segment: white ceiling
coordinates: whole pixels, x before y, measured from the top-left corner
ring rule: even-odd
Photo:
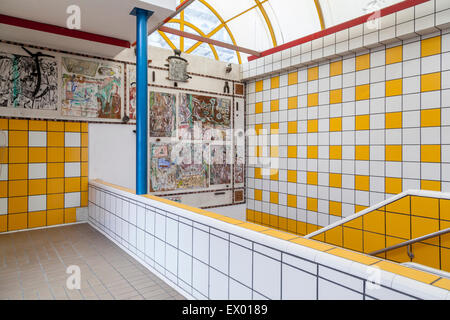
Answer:
[[[153,15],[148,20],[149,29],[155,26],[176,10],[176,0],[51,0],[0,0],[0,13],[6,15],[62,27],[66,27],[66,22],[70,14],[65,12],[70,5],[76,5],[80,7],[81,17],[81,31],[102,35],[128,41],[132,44],[136,39],[136,17],[129,14],[134,7],[154,11]],[[23,42],[72,51],[114,56],[124,48],[54,34],[1,24],[0,31],[0,39]]]

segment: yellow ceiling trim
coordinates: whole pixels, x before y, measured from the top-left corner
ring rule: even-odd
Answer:
[[[324,30],[325,28],[325,24],[322,9],[319,0],[314,0],[314,1],[316,8],[317,12],[321,27],[321,30]]]
[[[207,36],[198,28],[198,27],[191,23],[187,21],[184,21],[184,24],[196,31],[200,36],[205,37]],[[214,55],[216,60],[220,60],[219,59],[217,52],[215,48],[212,44],[208,44],[210,47]],[[168,22],[171,23],[179,23],[181,26],[181,20],[179,19],[172,19]]]
[[[176,47],[168,37],[165,33],[159,30],[158,31],[158,32],[161,36],[172,49],[173,50],[177,49],[176,48]]]
[[[181,11],[180,16],[180,21],[181,19],[180,26],[180,31],[184,31],[184,11],[185,10]],[[184,37],[180,37],[180,49],[183,53],[184,51]]]
[[[199,0],[199,2],[200,2],[206,6],[219,20],[224,26],[228,33],[231,39],[232,43],[236,46],[237,46],[237,44],[233,35],[231,31],[223,19],[219,14],[209,3],[204,0]],[[237,50],[236,52],[239,64],[243,63],[242,62],[240,54]]]
[[[222,24],[221,24],[216,27],[216,28],[206,35],[207,38],[209,38],[220,30],[226,25]],[[199,46],[204,42],[199,41],[196,43],[187,50],[184,52],[189,53],[190,53],[196,49]]]
[[[232,17],[226,21],[224,22],[227,23],[246,13],[252,10],[253,9],[258,7],[258,5],[255,5],[251,7],[236,15]],[[262,4],[268,1],[269,0],[264,0],[260,2]]]
[[[277,43],[274,31],[272,25],[268,16],[267,13],[259,0],[254,0],[256,3],[265,20],[266,23],[269,30],[270,35],[271,35],[273,46],[276,47],[277,45]]]

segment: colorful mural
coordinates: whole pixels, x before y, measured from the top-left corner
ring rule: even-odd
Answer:
[[[176,106],[176,95],[167,93],[157,92],[150,92],[149,101],[149,120],[149,132],[150,136],[155,137],[171,137],[175,129],[176,119],[176,114],[175,110]]]

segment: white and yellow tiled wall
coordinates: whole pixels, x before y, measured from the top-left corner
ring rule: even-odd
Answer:
[[[88,123],[63,121],[14,119],[1,118],[0,123],[0,232],[47,226],[73,222],[77,221],[77,208],[87,207],[88,197]]]
[[[377,203],[408,189],[418,189],[450,192],[450,32],[441,31],[395,42],[309,65],[261,79],[251,81],[247,87],[247,129],[256,131],[248,139],[248,197],[247,216],[248,220],[300,234],[309,233]]]

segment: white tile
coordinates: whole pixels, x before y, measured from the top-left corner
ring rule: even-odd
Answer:
[[[208,296],[208,287],[209,269],[207,265],[195,259],[193,261],[193,268],[192,272],[193,276],[192,283],[193,283],[193,287],[205,296]]]
[[[80,162],[67,162],[64,164],[65,168],[65,172],[64,170],[65,176],[66,177],[80,177],[81,175],[81,167]]]
[[[0,215],[4,215],[8,214],[8,198],[0,198]]]
[[[228,275],[228,265],[229,261],[228,256],[228,246],[229,242],[221,238],[211,235],[210,238],[210,265],[216,269]]]
[[[185,282],[190,285],[192,284],[192,257],[180,251],[179,251],[178,255],[179,259],[178,270],[178,274],[179,278]]]
[[[166,217],[159,213],[155,213],[155,236],[160,239],[164,241],[165,241],[166,233],[165,231],[166,227]]]
[[[354,291],[350,290],[338,285],[323,279],[319,278],[318,297],[319,300],[362,300],[363,298],[362,294],[360,294]]]
[[[137,227],[141,229],[145,229],[145,208],[139,205],[137,205]]]
[[[282,300],[313,300],[317,298],[317,293],[316,276],[307,273],[287,265],[283,264],[282,289]]]
[[[147,233],[145,233],[145,255],[149,257],[149,258],[153,260],[154,258],[154,247],[155,243],[154,236],[151,235]]]
[[[65,208],[78,207],[80,206],[80,192],[74,192],[70,193],[65,193],[64,196],[64,204]]]
[[[230,277],[231,277],[246,285],[250,287],[252,282],[252,251],[239,245],[232,243],[230,245]]]
[[[280,262],[255,252],[254,254],[253,271],[254,278],[253,281],[253,288],[257,291],[271,299],[280,299],[281,295],[281,264]],[[272,275],[269,277],[266,275]]]
[[[32,163],[28,164],[28,178],[31,179],[43,179],[47,177],[47,171],[46,173],[47,164],[45,163]]]
[[[29,139],[28,143],[29,147],[46,147],[47,145],[47,143],[46,132],[36,131],[29,131]]]
[[[219,272],[212,268],[210,268],[210,279],[209,277],[210,287],[209,298],[213,300],[227,300],[228,298],[228,278],[223,274]]]
[[[46,210],[46,195],[38,195],[36,196],[29,196],[28,199],[28,211],[41,211]]]
[[[177,276],[178,274],[178,250],[175,248],[171,246],[166,244],[165,249],[166,247],[165,258],[165,268],[174,275]]]
[[[252,298],[252,290],[249,288],[237,282],[230,278],[229,283],[229,299],[232,300],[251,300]]]
[[[203,231],[196,228],[194,228],[193,237],[193,256],[198,259],[206,263],[208,263],[209,259],[209,234]]]
[[[65,147],[80,147],[81,145],[81,133],[71,132],[65,132]]]
[[[177,247],[178,243],[178,223],[177,221],[170,218],[166,218],[166,242],[175,247]]]

